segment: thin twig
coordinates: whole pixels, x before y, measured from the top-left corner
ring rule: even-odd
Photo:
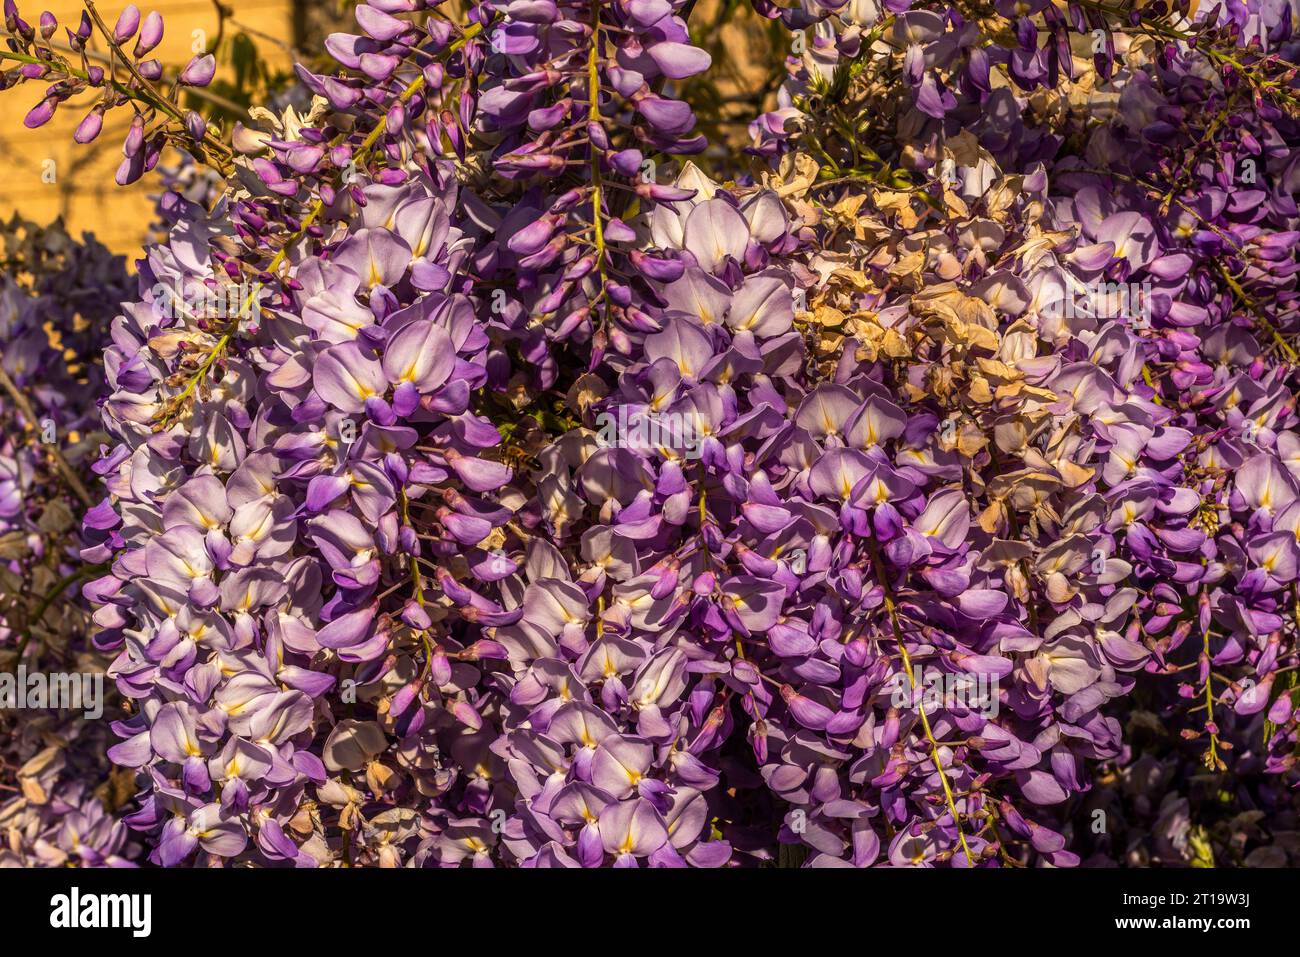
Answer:
[[[68,486],[87,508],[94,507],[94,500],[76,472],[56,446],[48,443],[46,449],[54,459],[56,466],[63,476]],[[11,396],[30,429],[35,430],[40,420],[27,397],[21,392],[5,370],[0,365],[0,386]]]
[[[874,539],[870,539],[868,543],[874,570],[884,592],[884,602],[895,641],[899,647],[905,672],[930,749],[930,755],[941,781],[947,808],[953,819],[968,866],[974,866],[974,860],[961,825],[962,819],[956,807],[954,795],[945,769],[939,755],[939,746],[933,732],[923,703],[915,693],[917,685],[911,659],[902,634],[892,587]]]

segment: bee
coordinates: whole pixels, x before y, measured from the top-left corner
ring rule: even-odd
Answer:
[[[507,443],[502,450],[502,461],[517,473],[521,471],[533,471],[540,468],[540,463],[530,451],[518,445]]]

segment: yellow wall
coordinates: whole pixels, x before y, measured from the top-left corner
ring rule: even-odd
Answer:
[[[28,219],[44,224],[62,214],[73,236],[89,230],[114,251],[133,257],[138,253],[151,219],[152,203],[148,195],[157,191],[157,178],[147,175],[131,187],[118,187],[112,178],[122,158],[121,145],[131,116],[128,107],[110,112],[98,140],[85,146],[74,143],[71,135],[95,97],[82,96],[87,106],[79,109],[76,100],[63,104],[49,123],[34,131],[22,126],[23,116],[40,101],[43,84],[28,81],[17,87],[0,93],[0,216],[6,219],[16,210]],[[156,8],[165,20],[164,42],[152,53],[168,68],[183,66],[192,55],[193,30],[202,30],[212,37],[219,21],[212,0],[158,0],[154,4],[136,0],[143,16]],[[291,61],[287,51],[253,34],[255,30],[286,41],[292,36],[292,0],[225,0],[234,22],[227,20],[226,31],[243,29],[256,39],[262,57],[274,68],[284,68]],[[60,28],[52,39],[65,42],[64,26],[76,29],[82,4],[75,0],[18,0],[22,17],[35,27],[42,9],[48,9],[59,18]],[[110,29],[128,0],[101,0],[95,5]],[[45,160],[55,160],[53,185],[41,181]],[[218,79],[230,68],[219,62]]]

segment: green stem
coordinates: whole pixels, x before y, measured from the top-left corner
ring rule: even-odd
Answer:
[[[940,777],[947,807],[958,833],[959,841],[968,866],[974,866],[974,860],[961,825],[962,819],[956,807],[954,796],[948,776],[939,754],[939,746],[932,729],[924,704],[915,693],[917,685],[911,659],[902,634],[892,587],[873,538],[868,543],[874,569],[885,594],[884,602],[894,639],[899,648],[912,697],[916,699],[919,717],[929,746],[931,759]]]
[[[119,81],[110,74],[105,79],[111,88],[131,101],[161,109],[183,126],[184,116],[156,92],[128,63],[127,68],[142,86],[139,91]],[[89,83],[90,78],[88,73],[70,66],[61,58],[54,62],[29,55],[10,51],[0,51],[0,59],[44,66]],[[233,156],[229,147],[210,133],[206,133],[200,145],[212,150],[220,156]],[[96,54],[96,58],[111,64],[111,60]],[[202,95],[201,88],[194,91]],[[223,160],[221,171],[225,172]]]
[[[56,466],[70,489],[87,509],[94,506],[94,500],[76,472],[71,466],[56,445],[43,443],[53,458]],[[0,365],[0,387],[9,394],[17,406],[19,412],[25,420],[29,429],[37,429],[39,418],[26,396],[22,394],[4,368]]]
[[[590,149],[590,165],[592,180],[592,214],[594,233],[594,245],[601,288],[594,305],[604,299],[607,277],[606,250],[602,217],[603,185],[599,153],[593,145]],[[592,4],[592,38],[587,63],[589,107],[588,123],[599,123],[601,119],[599,109],[600,83],[599,72],[600,24],[600,4]]]
[[[55,585],[43,598],[28,622],[26,632],[16,648],[16,661],[20,663],[33,635],[33,630],[41,621],[55,600],[72,584],[81,579],[93,576],[107,570],[109,564],[100,564],[82,568],[63,577]]]

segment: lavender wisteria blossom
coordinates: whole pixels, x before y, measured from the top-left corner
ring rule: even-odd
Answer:
[[[83,864],[446,867],[1045,866],[1261,862],[1182,779],[1197,764],[1247,804],[1291,820],[1300,711],[1291,697],[1300,663],[1300,426],[1295,409],[1300,168],[1294,3],[1259,0],[1206,10],[1163,4],[1122,17],[1097,2],[753,4],[792,32],[783,83],[740,151],[698,136],[690,93],[712,62],[691,40],[691,4],[669,0],[518,0],[472,4],[464,16],[423,0],[375,0],[324,44],[331,60],[298,67],[296,93],[217,136],[203,121],[148,105],[161,20],[129,7],[107,33],[143,77],[108,85],[104,108],[134,104],[123,181],[154,168],[164,142],[187,143],[216,182],[183,165],[158,203],[165,240],[148,247],[103,347],[102,453],[80,517],[82,593],[126,713],[74,746],[104,750],[138,791],[118,820],[76,790],[52,812],[84,844]],[[35,120],[97,83],[49,50],[9,3],[13,81],[50,81]],[[49,816],[24,820],[23,861],[69,862]],[[1097,835],[1081,822],[1096,809],[1151,830]],[[202,55],[174,75],[178,87],[210,84],[216,63]],[[0,460],[0,506],[22,496],[21,473]],[[53,759],[27,751],[25,776],[47,791]],[[1159,737],[1135,719],[1137,701],[1158,711]]]
[[[1290,421],[1294,322],[1294,260],[1270,250],[1294,234],[1294,138],[1286,73],[1242,78],[1233,67],[1236,14],[1222,33],[1206,32],[1198,49],[1170,47],[1146,70],[1148,48],[1124,38],[1119,62],[1110,35],[1092,69],[1126,81],[1117,105],[1095,98],[1106,121],[1090,131],[1084,156],[1056,155],[1073,128],[1028,136],[1012,88],[991,89],[978,73],[962,73],[961,92],[939,110],[922,95],[897,99],[882,112],[932,145],[924,151],[889,156],[864,196],[845,182],[835,154],[820,146],[838,196],[808,211],[872,244],[847,261],[867,263],[864,276],[845,275],[845,258],[828,249],[811,262],[841,293],[824,297],[811,317],[831,358],[855,347],[858,360],[906,354],[913,321],[942,303],[943,344],[969,338],[971,319],[996,334],[986,342],[996,357],[968,370],[950,359],[937,380],[909,369],[909,384],[923,402],[938,398],[954,413],[944,421],[958,451],[1001,472],[1008,457],[1025,465],[988,482],[981,528],[1019,541],[994,542],[1015,598],[1023,601],[1041,586],[1051,608],[1020,616],[1052,644],[1002,645],[1003,650],[1040,651],[1025,668],[1034,681],[1071,694],[1062,715],[1069,724],[1133,685],[1107,672],[1177,676],[1199,667],[1199,679],[1176,686],[1203,716],[1183,737],[1206,740],[1205,764],[1223,773],[1225,711],[1248,717],[1272,705],[1271,719],[1292,728],[1289,683],[1273,692],[1274,676],[1293,671],[1295,634],[1284,605],[1255,598],[1287,588],[1290,539],[1259,518],[1289,503],[1290,478],[1268,448]],[[814,186],[828,171],[798,147],[822,134],[793,104],[817,111],[842,109],[828,94],[839,46],[853,47],[861,11],[850,10],[822,46],[826,66],[806,57],[792,75],[790,108],[754,125],[756,151],[795,147],[782,163],[784,181]],[[878,11],[865,15],[883,41],[876,63],[887,76],[899,56],[950,65],[952,44],[969,45],[970,29],[911,10],[882,21]],[[1051,786],[1030,771],[1025,796],[1035,803],[1058,804],[1088,779],[1055,761]],[[1024,236],[1007,229],[1007,214],[1027,192],[1055,211]],[[958,219],[951,228],[921,229],[935,216],[917,203],[909,167],[926,176],[934,208]],[[1263,48],[1287,47],[1291,25],[1285,8],[1267,8]],[[1021,66],[1010,74],[1023,90],[1042,85],[1042,72]],[[1119,757],[1115,733],[1091,741],[1097,758]],[[1259,400],[1257,421],[1238,408],[1240,382]],[[998,175],[997,162],[1021,165],[1027,172],[1010,188]],[[1098,623],[1091,639],[1058,640],[1089,621]],[[1286,733],[1273,739],[1279,769],[1288,768]],[[1175,653],[1194,630],[1198,639],[1190,662]],[[1226,524],[1230,507],[1257,516],[1248,524]],[[877,96],[869,73],[848,92]],[[1248,231],[1234,235],[1234,207],[1241,204]],[[835,142],[837,154],[858,159],[857,143]],[[1235,316],[1236,331],[1197,332]],[[1190,103],[1162,107],[1161,88]],[[1250,663],[1236,679],[1216,669]],[[1039,160],[1057,158],[1052,182]],[[1093,72],[1076,62],[1086,92]],[[1259,769],[1258,761],[1243,753],[1242,770]],[[995,415],[970,408],[993,400]],[[906,170],[888,175],[889,160]]]

